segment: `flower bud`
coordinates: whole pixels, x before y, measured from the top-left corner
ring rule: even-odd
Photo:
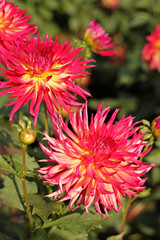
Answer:
[[[36,132],[32,129],[25,129],[21,131],[20,135],[20,139],[21,143],[25,144],[26,145],[32,144],[35,140],[36,138]]]
[[[153,120],[151,125],[151,129],[153,134],[157,140],[160,140],[160,116],[159,116]]]

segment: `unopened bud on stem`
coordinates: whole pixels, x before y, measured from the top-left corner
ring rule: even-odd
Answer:
[[[32,129],[25,129],[21,131],[20,135],[20,139],[21,143],[27,145],[31,144],[35,141],[36,137],[36,132]]]

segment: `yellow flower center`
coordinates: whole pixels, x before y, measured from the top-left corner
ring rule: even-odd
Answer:
[[[4,27],[11,21],[9,20],[1,21],[1,16],[0,19],[0,29],[6,28]]]
[[[160,39],[156,41],[155,44],[156,49],[160,50]]]

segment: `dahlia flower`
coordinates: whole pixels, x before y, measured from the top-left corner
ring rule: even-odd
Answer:
[[[32,34],[33,34],[37,31],[37,27],[33,27],[34,23],[28,23],[29,20],[31,16],[26,16],[28,15],[23,16],[23,14],[27,12],[27,10],[19,10],[19,7],[14,5],[12,2],[9,2],[4,0],[0,0],[0,46],[1,52],[5,49],[11,50],[12,42],[16,39],[20,37],[18,36],[25,37]]]
[[[135,127],[136,123],[132,123],[134,118],[130,116],[126,118],[123,115],[122,119],[115,123],[114,122],[118,110],[115,110],[110,119],[105,123],[106,118],[109,113],[109,107],[101,111],[101,105],[99,105],[96,115],[91,117],[91,123],[88,125],[88,117],[86,105],[83,114],[82,112],[83,106],[69,118],[73,131],[68,128],[67,123],[64,123],[60,118],[60,123],[55,132],[56,138],[49,137],[45,132],[45,138],[48,142],[50,149],[48,149],[40,143],[41,148],[48,158],[40,160],[42,162],[48,162],[51,166],[42,167],[38,171],[46,184],[59,185],[59,189],[46,196],[57,198],[57,195],[64,194],[58,202],[61,202],[70,199],[69,206],[72,210],[72,206],[77,200],[77,206],[73,210],[80,206],[84,201],[84,208],[87,214],[90,205],[94,202],[95,207],[99,214],[103,216],[108,215],[107,210],[111,210],[113,209],[117,212],[122,207],[121,196],[132,196],[144,190],[144,184],[147,178],[141,179],[141,177],[155,165],[147,165],[146,163],[139,161],[139,157],[146,155],[149,151],[142,152],[144,146],[148,143],[140,139],[144,135],[139,131],[139,127]]]
[[[90,47],[92,51],[103,56],[111,56],[116,54],[116,52],[112,50],[108,50],[106,49],[110,48],[114,46],[114,44],[111,40],[111,37],[109,37],[108,33],[105,33],[105,30],[101,27],[102,26],[95,21],[97,20],[94,20],[90,22],[84,34],[84,40],[88,46],[89,47]]]
[[[148,66],[149,64],[150,69],[158,69],[156,70],[160,71],[160,25],[157,25],[155,29],[151,34],[152,35],[147,36],[146,38],[148,42],[149,43],[146,43],[142,51],[142,59],[147,62]]]
[[[14,97],[17,98],[6,106],[15,105],[10,116],[11,121],[15,112],[21,107],[31,101],[30,108],[30,114],[34,116],[34,126],[35,126],[37,119],[41,102],[44,100],[48,109],[50,117],[55,117],[55,110],[59,111],[59,104],[67,111],[72,112],[67,106],[79,106],[83,104],[75,101],[77,100],[76,94],[86,100],[85,95],[90,96],[90,94],[74,84],[73,80],[81,77],[89,73],[82,70],[94,66],[85,64],[94,60],[80,60],[83,56],[76,58],[82,49],[83,48],[72,48],[69,40],[64,43],[58,44],[58,37],[53,41],[47,35],[44,41],[41,40],[38,33],[37,38],[30,38],[27,43],[23,39],[15,43],[13,51],[9,54],[5,54],[8,68],[0,68],[0,69],[4,71],[1,75],[7,77],[7,82],[0,82],[0,88],[8,88],[0,92],[0,95],[10,94],[10,98]]]

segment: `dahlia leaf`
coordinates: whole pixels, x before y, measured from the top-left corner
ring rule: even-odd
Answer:
[[[19,209],[23,211],[25,210],[24,196],[23,193],[22,182],[19,178],[12,174],[7,174],[9,175],[4,174],[3,177],[3,184],[4,186],[1,190],[0,188],[1,197],[2,201],[7,205],[11,206],[11,207]],[[30,193],[37,193],[37,186],[35,182],[30,182],[26,180],[26,184],[27,192]]]
[[[124,235],[126,233],[123,232],[120,234],[108,237],[106,240],[117,240],[121,239]]]
[[[79,234],[84,234],[88,233],[91,229],[100,228],[101,228],[101,224],[106,220],[106,218],[102,218],[98,213],[94,212],[90,212],[87,214],[85,213],[81,214],[78,212],[74,213],[72,213],[68,215],[62,217],[54,221],[47,223],[45,227],[57,226],[58,227],[61,229],[66,230],[76,235]]]
[[[10,165],[17,171],[21,171],[23,168],[23,163],[21,154],[18,153],[11,156],[5,155],[4,154],[5,159],[9,162],[10,162]],[[26,152],[26,170],[29,171],[33,172],[35,169],[39,168],[39,166],[35,159],[28,154]]]
[[[61,239],[66,240],[88,240],[88,235],[87,233],[77,234],[76,235],[72,233],[71,232],[66,230],[61,229],[60,230],[57,226],[55,230],[55,226],[53,226],[53,232],[52,229],[50,230],[51,234],[50,235],[51,239],[57,240]]]
[[[14,129],[11,130],[8,124],[6,126],[5,123],[2,121],[5,121],[5,117],[4,119],[1,119],[0,126],[0,153],[3,154],[11,155],[16,153],[19,152],[20,152],[21,145],[19,139],[19,133]],[[3,125],[3,129],[2,127]]]
[[[148,197],[151,193],[151,189],[149,188],[144,190],[142,191],[144,192],[141,192],[137,195],[135,195],[135,198],[144,198]]]
[[[155,167],[157,168],[153,168],[151,174],[151,179],[152,185],[156,185],[156,184],[160,183],[160,167]]]
[[[143,11],[139,11],[139,12],[134,13],[133,20],[131,22],[131,27],[143,26],[148,23],[151,19],[151,15],[150,14]]]
[[[39,229],[36,233],[35,238],[34,236],[33,240],[49,240],[49,238],[45,230],[43,229]]]
[[[152,150],[145,158],[145,159],[148,163],[155,164],[159,166],[160,166],[160,149],[152,149]]]
[[[46,223],[48,218],[51,213],[55,213],[59,215],[60,214],[62,213],[62,204],[54,201],[50,202],[47,202],[38,195],[34,194],[28,194],[28,200],[30,205],[33,206],[33,214],[36,214],[42,219],[44,223]]]
[[[19,176],[16,172],[7,162],[1,155],[0,158],[0,171],[4,173],[11,173],[17,176],[18,178]]]

